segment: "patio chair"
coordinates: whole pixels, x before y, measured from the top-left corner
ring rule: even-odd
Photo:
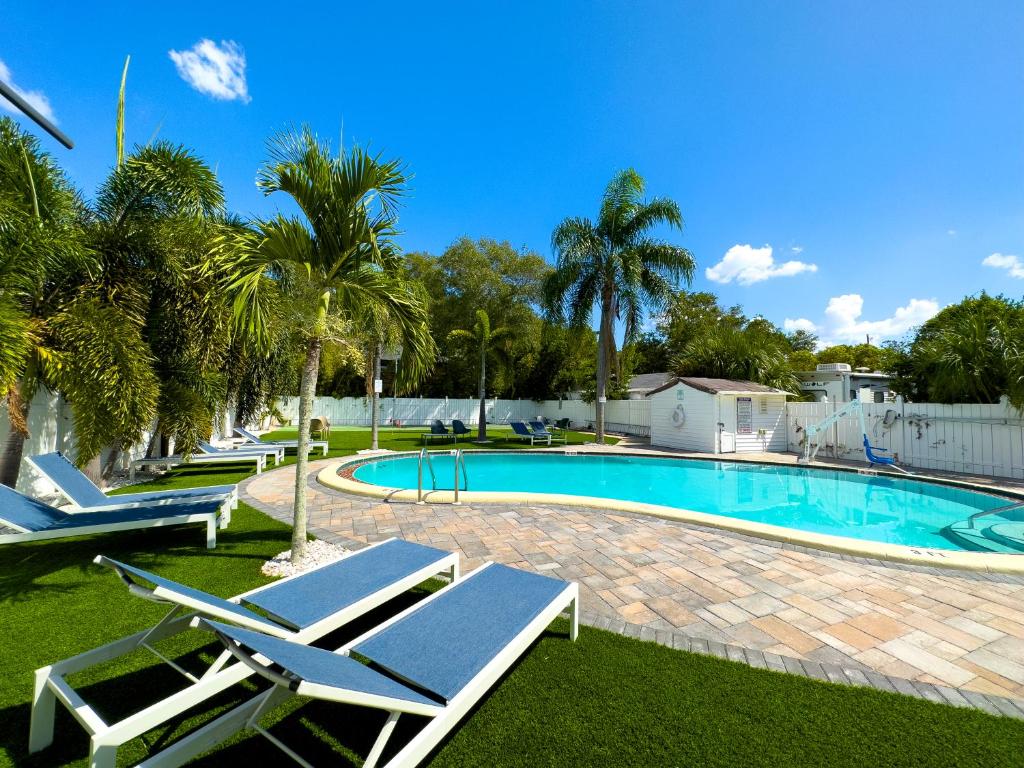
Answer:
[[[246,728],[254,729],[302,765],[309,765],[297,753],[258,724],[261,717],[295,695],[387,712],[386,720],[363,765],[375,768],[402,713],[427,718],[427,723],[386,762],[387,768],[417,765],[487,693],[545,631],[552,621],[564,612],[570,613],[570,639],[575,640],[578,633],[578,585],[488,562],[454,585],[447,587],[333,652],[287,642],[253,631],[202,618],[197,623],[216,634],[234,656],[274,685],[185,738],[154,758],[162,764],[178,765]],[[373,666],[359,662],[349,654],[356,654]]]
[[[568,432],[571,428],[571,420],[568,418],[557,419],[555,423],[554,429],[564,432]]]
[[[550,433],[546,433],[543,435],[536,434],[528,428],[525,422],[519,421],[511,421],[510,425],[514,433],[512,437],[516,439],[529,440],[532,447],[537,439],[546,440],[547,444],[551,446],[551,441],[552,437]]]
[[[325,439],[329,438],[331,429],[329,420],[326,417],[322,416],[311,419],[310,424],[311,434],[315,434],[321,439]]]
[[[472,430],[467,427],[461,420],[453,419],[452,424],[452,432],[455,437],[455,441],[457,442],[459,436],[472,434]]]
[[[564,435],[559,435],[552,431],[549,431],[547,427],[542,421],[536,420],[529,422],[529,425],[532,430],[535,437],[540,438],[549,437],[549,444],[553,441],[557,441],[566,442],[566,439]]]
[[[221,527],[225,527],[231,500],[210,500],[170,505],[157,503],[132,507],[93,507],[87,512],[68,513],[20,493],[4,485],[0,485],[0,527],[12,528],[15,533],[0,533],[0,544],[25,542],[175,525],[202,524],[206,526],[206,545],[211,549],[216,546],[216,532],[222,511]]]
[[[222,453],[208,454],[194,454],[189,456],[177,455],[164,457],[142,458],[133,460],[130,466],[130,479],[134,480],[137,469],[142,468],[158,468],[162,467],[169,471],[172,467],[188,464],[214,464],[253,463],[257,474],[261,473],[266,467],[266,454],[262,452],[253,453],[240,451],[226,451]]]
[[[445,427],[442,421],[438,420],[434,420],[431,425],[431,428],[429,432],[422,433],[422,437],[424,444],[435,439],[452,439],[456,441],[457,437]]]
[[[290,448],[298,448],[298,440],[274,440],[270,441],[264,440],[244,427],[237,426],[233,428],[235,434],[247,442],[243,447],[256,446]],[[329,443],[325,440],[311,440],[309,444],[311,450],[321,449],[323,456],[327,456],[329,448]]]
[[[63,703],[90,735],[90,768],[113,768],[119,746],[198,705],[252,675],[252,670],[242,663],[232,663],[231,653],[223,651],[205,673],[197,678],[154,649],[153,643],[188,631],[196,616],[208,616],[281,639],[297,647],[321,638],[439,573],[449,574],[454,581],[459,578],[458,555],[396,538],[347,554],[341,559],[226,600],[100,555],[94,562],[113,569],[128,587],[130,594],[170,606],[170,612],[154,627],[35,671],[29,751],[35,753],[53,742],[56,701]],[[106,723],[64,678],[137,651],[148,650],[192,681],[186,687],[117,722]]]
[[[203,455],[228,455],[232,456],[247,455],[262,455],[269,459],[273,457],[276,466],[283,461],[285,454],[285,447],[280,445],[250,446],[243,446],[236,448],[219,448],[206,441],[199,441],[199,448]]]
[[[237,485],[227,485],[125,494],[108,496],[60,452],[52,452],[26,458],[69,502],[79,509],[88,510],[98,507],[123,508],[203,501],[230,501],[230,509],[237,508]]]

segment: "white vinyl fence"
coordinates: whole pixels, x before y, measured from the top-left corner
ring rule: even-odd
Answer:
[[[1001,403],[993,405],[953,405],[922,403],[864,403],[865,426],[871,444],[886,449],[901,462],[911,467],[1024,479],[1024,416],[1009,406],[1005,398]],[[862,460],[863,450],[859,419],[855,416],[843,419],[820,435],[822,442],[818,456]],[[809,424],[819,422],[844,404],[820,403],[788,403],[788,450],[803,451],[804,428]]]
[[[380,423],[386,425],[399,421],[404,425],[427,425],[436,418],[448,423],[453,419],[458,419],[471,426],[478,423],[479,399],[427,398],[384,398],[380,401]],[[595,406],[579,400],[549,400],[545,401],[489,399],[485,402],[487,423],[505,424],[514,420],[526,420],[545,417],[553,421],[568,417],[574,426],[585,427],[593,424]],[[649,401],[608,401],[606,409],[606,430],[642,436],[648,435],[650,430],[650,412]],[[365,398],[341,398],[319,397],[314,400],[313,416],[325,416],[332,425],[369,425],[371,417],[370,400]],[[294,423],[298,415],[298,397],[279,398],[278,404],[283,415]]]

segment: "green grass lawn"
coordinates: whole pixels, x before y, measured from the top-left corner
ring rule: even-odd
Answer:
[[[531,447],[528,442],[514,438],[511,428],[504,426],[488,426],[487,433],[490,442],[483,444],[473,442],[476,438],[476,428],[471,435],[463,437],[457,442],[432,440],[426,446],[432,450],[449,450],[454,447],[469,449],[522,449]],[[329,456],[339,456],[351,454],[370,447],[370,431],[368,427],[346,428],[333,428],[329,437]],[[379,447],[396,451],[415,451],[424,446],[422,434],[430,428],[418,427],[381,427],[379,435]],[[594,442],[594,435],[569,430],[564,445],[571,446]],[[284,427],[267,434],[263,437],[268,440],[297,439],[297,427]],[[617,438],[605,436],[605,445],[613,445],[619,442]],[[554,442],[553,447],[563,446],[562,442]],[[547,447],[539,442],[536,447]],[[311,457],[321,457],[318,452]]]
[[[556,623],[430,760],[436,766],[1017,766],[1024,749],[1024,723],[871,690],[836,686],[673,650],[584,627],[576,644],[567,640],[564,626]],[[204,550],[200,529],[154,530],[0,547],[0,612],[3,622],[3,650],[0,656],[0,764],[36,766],[86,765],[87,740],[67,714],[58,717],[56,745],[32,759],[25,754],[33,669],[148,626],[163,614],[162,607],[130,596],[112,573],[89,563],[100,552],[226,597],[267,581],[258,571],[263,560],[288,547],[289,529],[242,504],[213,551]],[[383,719],[380,714],[296,699],[271,717],[274,731],[316,764],[359,765]],[[142,700],[177,686],[176,674],[141,654],[73,680],[108,715],[124,715]],[[288,764],[261,738],[240,736],[199,761],[203,765]],[[122,764],[132,764],[211,715],[206,711],[146,735],[122,749]],[[178,471],[142,487],[163,488],[232,482],[245,475],[221,468],[194,468]],[[164,648],[192,669],[218,647],[207,644],[208,636],[193,633]],[[429,585],[324,642],[337,644],[426,593]],[[212,712],[219,712],[252,690],[240,689],[215,700]]]

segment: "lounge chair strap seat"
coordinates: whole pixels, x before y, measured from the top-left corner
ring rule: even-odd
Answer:
[[[286,678],[291,678],[289,686],[293,691],[301,682],[330,687],[339,690],[380,696],[419,704],[434,705],[438,703],[429,698],[351,658],[314,647],[272,637],[256,632],[205,619],[203,623],[215,631],[218,635],[264,656],[282,670],[280,674]]]
[[[126,575],[146,582],[188,600],[194,604],[198,603],[213,608],[222,616],[233,616],[249,623],[256,622],[278,631],[279,627],[264,617],[240,605],[200,590],[192,588],[141,569],[109,558],[103,558],[104,562],[115,568],[124,579]]]
[[[102,505],[111,503],[110,499],[84,474],[69,460],[60,451],[29,457],[29,461],[57,484],[60,488],[77,506],[84,507]]]
[[[447,592],[351,649],[399,677],[450,702],[470,681],[568,586],[566,582],[496,564],[448,588]]]
[[[245,602],[265,611],[283,624],[299,629],[309,626],[338,611],[339,607],[355,603],[409,574],[429,565],[445,555],[445,551],[403,540],[396,539],[356,553],[333,564],[307,573],[300,579],[271,586],[245,598]]]

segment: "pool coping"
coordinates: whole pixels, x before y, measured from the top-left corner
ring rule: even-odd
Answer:
[[[503,492],[459,491],[459,503],[552,504],[643,514],[670,520],[696,524],[784,543],[798,545],[842,554],[893,562],[961,570],[1024,575],[1024,555],[933,549],[875,542],[801,530],[668,506],[598,497],[530,492]],[[356,480],[352,475],[356,467],[369,462],[418,456],[418,452],[394,452],[358,455],[341,459],[324,467],[317,475],[317,481],[326,487],[352,494],[389,501],[418,503],[417,490],[373,485]],[[915,476],[911,479],[958,487],[1014,499],[1024,495],[1003,491],[994,492],[990,487],[950,478],[933,479]],[[454,492],[450,490],[424,491],[422,503],[454,503]],[[650,454],[618,452],[589,451],[577,453],[569,449],[563,455],[631,456],[653,458]],[[827,470],[907,478],[893,473],[828,466]],[[723,462],[720,457],[697,458],[665,456],[657,458]],[[521,451],[501,451],[488,450],[469,453],[521,455]],[[767,462],[747,462],[763,466],[778,466]]]

